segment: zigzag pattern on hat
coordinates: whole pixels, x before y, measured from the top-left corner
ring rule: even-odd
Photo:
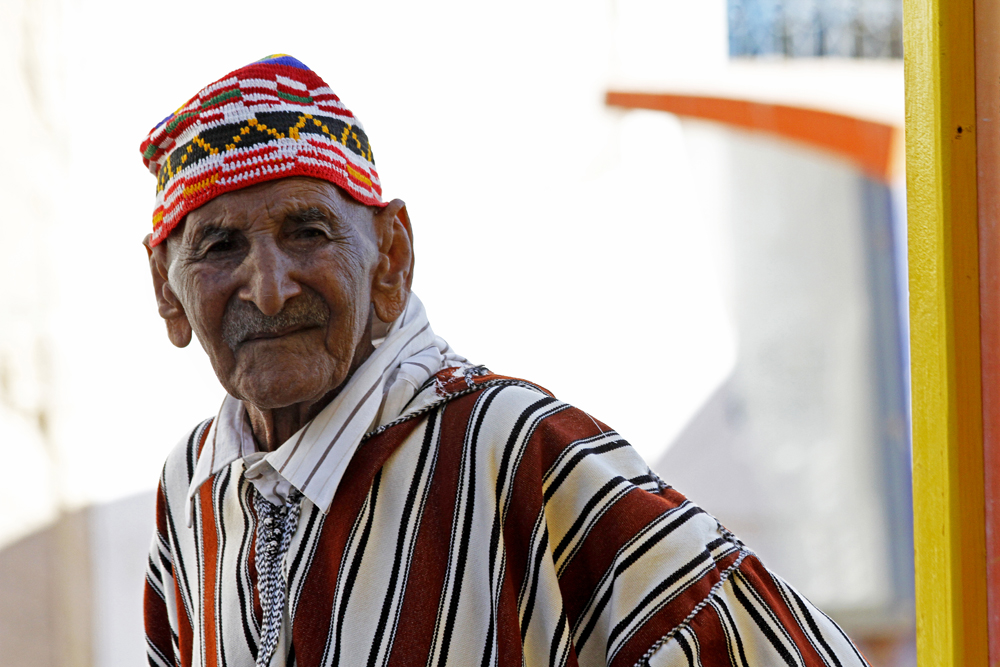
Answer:
[[[261,182],[295,175],[316,177],[337,184],[358,202],[373,206],[385,206],[370,144],[361,124],[319,76],[292,56],[277,54],[243,67],[212,83],[152,129],[140,147],[145,165],[157,176],[156,205],[153,216],[152,247],[163,241],[187,213],[220,194]]]

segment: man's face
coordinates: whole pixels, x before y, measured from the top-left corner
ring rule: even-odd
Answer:
[[[167,239],[168,287],[177,295],[190,326],[207,352],[219,380],[230,394],[265,410],[318,400],[342,384],[371,351],[372,280],[380,257],[371,209],[353,201],[328,182],[295,177],[267,182],[219,196],[187,215],[185,222]]]

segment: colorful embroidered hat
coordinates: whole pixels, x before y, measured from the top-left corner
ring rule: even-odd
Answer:
[[[292,56],[278,53],[234,71],[206,87],[184,105],[153,128],[140,146],[144,163],[157,178],[156,197],[151,245],[156,247],[187,214],[218,195],[269,180],[293,176],[310,176],[333,182],[362,204],[385,207],[369,141],[360,123],[319,76]]]

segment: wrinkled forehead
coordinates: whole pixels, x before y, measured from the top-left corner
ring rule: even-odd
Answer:
[[[314,220],[325,220],[334,226],[353,225],[368,227],[374,212],[373,208],[355,201],[338,186],[323,180],[304,177],[291,177],[255,185],[218,196],[187,214],[176,232],[168,237],[168,241],[175,237],[187,241],[206,227],[238,229],[256,225],[279,225],[288,221],[303,222]]]
[[[217,233],[254,231],[276,233],[290,224],[297,225],[320,222],[326,225],[338,236],[355,239],[362,237],[374,239],[374,218],[380,209],[357,202],[338,186],[323,180],[306,177],[289,177],[255,185],[218,196],[187,214],[164,240],[167,264],[173,271],[177,259],[186,251],[193,252],[207,237]]]

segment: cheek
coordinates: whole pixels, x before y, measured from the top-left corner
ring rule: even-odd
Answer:
[[[210,274],[194,274],[183,286],[184,295],[182,299],[189,322],[204,348],[214,359],[220,356],[231,357],[231,351],[222,341],[221,334],[222,322],[226,307],[233,290],[226,277]]]
[[[337,267],[331,271],[327,263],[323,280],[313,287],[329,305],[331,314],[327,338],[327,348],[339,359],[353,357],[354,348],[366,332],[371,307],[370,273],[361,261],[354,261],[349,264],[342,262],[332,265]]]
[[[362,303],[352,303],[336,312],[332,313],[326,334],[325,348],[328,354],[334,359],[338,365],[349,365],[352,361],[357,347],[364,337],[368,323],[368,309],[363,307]]]

